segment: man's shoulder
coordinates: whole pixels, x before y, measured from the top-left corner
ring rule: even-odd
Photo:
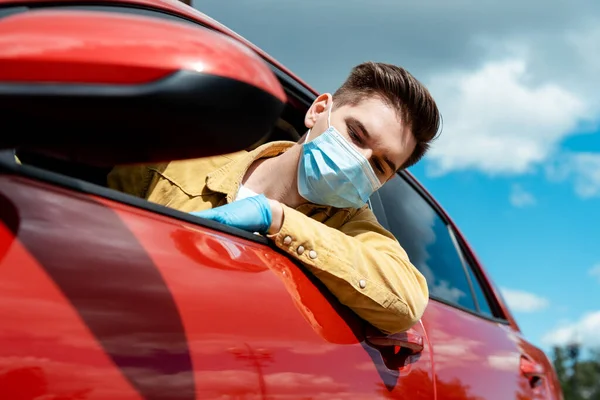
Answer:
[[[248,152],[244,151],[234,153],[200,158],[177,160],[168,162],[115,166],[107,176],[107,181],[108,187],[130,194],[141,197],[147,197],[147,191],[156,177],[160,177],[169,181],[176,185],[189,191],[200,191],[203,189],[197,186],[203,186],[206,178],[211,172],[218,169],[231,162],[244,156]]]
[[[198,158],[191,159],[175,160],[168,163],[160,170],[155,170],[155,172],[159,172],[162,175],[174,178],[181,176],[185,176],[192,174],[197,177],[200,175],[207,175],[211,172],[222,167],[227,164],[240,158],[247,154],[246,150],[235,153]],[[153,167],[149,166],[150,169],[154,170]]]
[[[247,155],[246,150],[234,153],[200,158],[170,161],[163,169],[157,169],[150,166],[149,169],[161,178],[165,179],[174,185],[178,187],[189,196],[198,196],[205,192],[206,184],[208,178],[210,174],[221,169],[227,165]]]

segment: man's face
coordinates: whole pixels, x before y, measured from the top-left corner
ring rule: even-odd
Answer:
[[[362,101],[355,106],[347,105],[336,108],[331,114],[331,124],[368,159],[374,171],[382,183],[393,177],[396,172],[412,153],[416,145],[415,139],[407,125],[400,118],[396,110],[388,105],[378,97],[372,97]],[[307,120],[307,127],[312,128],[309,141],[314,139],[325,131],[328,127],[327,117],[328,109],[332,105],[331,96],[322,94],[312,106],[316,107],[312,122]],[[321,106],[317,104],[322,97],[323,99]]]

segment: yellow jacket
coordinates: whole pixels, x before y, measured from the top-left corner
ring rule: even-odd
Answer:
[[[394,333],[406,330],[420,319],[428,302],[428,290],[425,278],[411,263],[406,253],[394,237],[378,223],[375,216],[367,206],[357,209],[342,209],[312,204],[304,204],[294,209],[283,205],[284,219],[280,232],[269,236],[275,245],[306,266],[341,302],[349,307],[362,318],[385,333]],[[156,203],[186,212],[200,211],[232,202],[236,197],[241,181],[250,165],[257,159],[277,156],[291,147],[294,142],[272,142],[264,145],[251,152],[244,151],[232,154],[197,159],[176,161],[160,164],[115,167],[108,175],[108,184],[111,188],[143,198]]]

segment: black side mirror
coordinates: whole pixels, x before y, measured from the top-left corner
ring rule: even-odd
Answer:
[[[242,44],[224,35],[199,26],[127,14],[64,10],[40,10],[11,15],[0,20],[0,118],[3,128],[0,137],[0,148],[15,148],[91,165],[160,161],[228,153],[251,147],[265,138],[280,116],[286,101],[284,90],[268,66],[259,56]]]

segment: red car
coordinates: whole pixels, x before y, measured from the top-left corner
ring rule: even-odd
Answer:
[[[297,140],[304,131],[303,116],[317,93],[262,51],[203,14],[175,0],[59,1],[1,0],[0,5],[0,159],[0,398],[9,400],[316,399],[563,399],[556,375],[546,355],[523,337],[513,317],[462,235],[445,212],[408,171],[401,173],[372,196],[370,203],[380,222],[395,235],[430,283],[431,301],[421,321],[406,333],[385,336],[339,303],[314,277],[262,238],[106,188],[106,175],[113,165],[215,155],[251,148],[268,140]]]

